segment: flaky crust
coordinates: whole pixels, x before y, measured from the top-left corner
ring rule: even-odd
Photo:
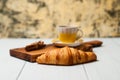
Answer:
[[[73,65],[77,64],[84,63],[92,61],[95,61],[97,59],[96,55],[92,52],[86,52],[72,48],[66,47],[64,47],[64,48],[52,50],[50,52],[46,53],[43,54],[36,59],[36,62],[42,64],[47,64],[62,65]]]

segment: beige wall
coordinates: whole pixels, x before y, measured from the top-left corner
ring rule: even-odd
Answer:
[[[0,0],[0,38],[14,37],[15,38],[21,37],[24,38],[52,38],[56,36],[56,27],[60,25],[72,25],[81,26],[81,27],[84,32],[84,37],[119,37],[120,35],[120,0]]]

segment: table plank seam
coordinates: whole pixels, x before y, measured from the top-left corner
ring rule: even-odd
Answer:
[[[85,72],[86,78],[88,80],[89,80],[89,77],[86,69],[83,63],[83,68]]]
[[[21,69],[16,78],[16,80],[18,80],[26,64],[26,61],[25,61]]]

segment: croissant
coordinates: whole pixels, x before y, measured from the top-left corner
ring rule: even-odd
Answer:
[[[73,65],[77,64],[84,63],[96,60],[97,56],[92,52],[86,52],[72,48],[68,47],[64,47],[60,49],[51,50],[50,52],[42,54],[41,56],[37,57],[36,62],[40,64],[47,64],[62,65]]]

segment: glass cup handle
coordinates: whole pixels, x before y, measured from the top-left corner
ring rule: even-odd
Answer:
[[[83,32],[80,28],[78,29],[77,40],[81,38],[83,36]]]

